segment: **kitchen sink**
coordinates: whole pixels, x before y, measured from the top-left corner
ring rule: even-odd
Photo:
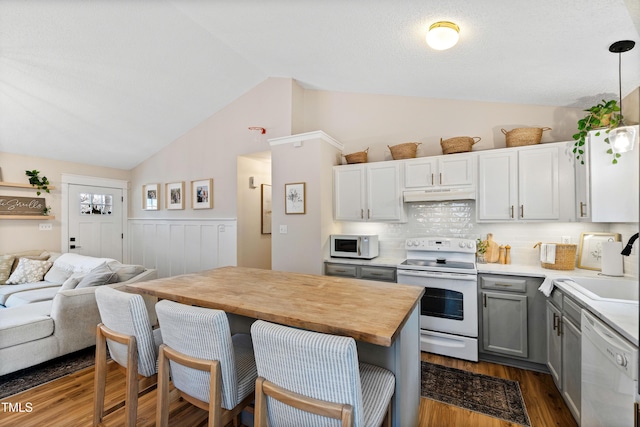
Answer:
[[[568,286],[581,293],[592,300],[626,303],[633,303],[638,304],[639,298],[639,285],[637,281],[624,279],[590,278],[579,277],[581,278],[573,278],[569,280],[559,280]]]

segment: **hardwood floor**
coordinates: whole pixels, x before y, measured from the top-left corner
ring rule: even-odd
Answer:
[[[4,427],[21,427],[40,426],[83,427],[92,425],[93,405],[93,367],[91,367],[0,401],[0,425]],[[422,360],[479,373],[519,381],[532,427],[546,427],[550,426],[567,427],[577,426],[549,375],[485,362],[474,363],[430,354],[422,353]],[[420,408],[420,427],[506,427],[517,425],[463,409],[422,398]],[[190,427],[205,426],[207,422],[207,413],[185,402],[172,402],[170,409],[170,425]],[[110,362],[106,389],[107,407],[121,399],[124,391],[124,375]],[[137,425],[143,427],[155,426],[155,390],[140,399]],[[105,426],[124,426],[124,408],[105,417]]]

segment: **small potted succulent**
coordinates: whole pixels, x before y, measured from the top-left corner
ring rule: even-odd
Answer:
[[[486,263],[485,256],[485,254],[488,248],[488,243],[486,240],[482,240],[478,238],[477,241],[477,262],[480,263]]]
[[[573,135],[574,143],[573,152],[582,165],[584,163],[584,146],[589,132],[595,129],[603,129],[607,133],[620,125],[623,117],[620,113],[620,108],[616,100],[603,101],[583,111],[589,113],[583,118],[578,121],[578,133]],[[617,160],[620,156],[619,152],[614,154],[610,147],[606,153],[613,155],[612,163],[617,165]],[[610,140],[606,137],[605,141],[608,145]],[[600,130],[595,135],[600,136]]]

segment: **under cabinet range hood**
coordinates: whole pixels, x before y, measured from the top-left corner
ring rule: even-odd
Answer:
[[[405,203],[416,202],[441,201],[468,200],[476,200],[476,194],[475,189],[466,187],[468,188],[444,188],[420,190],[403,191],[403,199]]]

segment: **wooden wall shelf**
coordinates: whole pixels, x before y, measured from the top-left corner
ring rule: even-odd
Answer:
[[[0,219],[22,220],[54,220],[56,216],[36,215],[0,215]]]
[[[38,189],[30,184],[19,183],[3,182],[0,181],[0,187],[10,187],[19,188],[32,189],[36,190]],[[55,186],[48,186],[49,191],[50,190],[55,190]]]

